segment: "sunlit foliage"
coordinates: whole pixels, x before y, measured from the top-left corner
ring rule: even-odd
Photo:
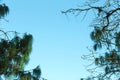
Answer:
[[[29,60],[30,52],[31,54],[32,48],[33,36],[30,34],[24,34],[24,35],[20,37],[17,32],[13,31],[10,33],[14,33],[15,34],[10,36],[9,32],[6,32],[2,30],[0,30],[0,80],[39,80],[41,75],[41,71],[39,66],[35,67],[35,68],[30,70],[26,70],[24,69],[26,64],[28,64]],[[5,4],[0,4],[0,19],[2,19],[6,16],[9,11],[8,5],[7,7]]]
[[[70,13],[78,14],[81,13],[85,13],[87,12],[88,14],[92,12],[93,12],[94,18],[96,19],[94,19],[92,24],[93,30],[90,35],[91,39],[94,43],[93,46],[92,57],[95,68],[92,70],[95,71],[97,71],[97,69],[102,70],[104,71],[99,72],[101,73],[96,72],[97,74],[96,76],[86,79],[87,80],[114,80],[112,79],[116,80],[120,79],[120,0],[87,0],[87,1],[84,5],[84,6],[76,8],[72,8],[62,12],[63,13],[67,14]],[[85,79],[80,79],[83,80]]]

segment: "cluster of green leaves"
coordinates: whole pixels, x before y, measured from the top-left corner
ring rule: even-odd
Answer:
[[[0,44],[0,57],[1,55],[0,59],[0,63],[4,63],[2,64],[0,64],[0,71],[7,70],[9,71],[7,72],[15,72],[19,70],[23,70],[24,68],[24,66],[27,62],[28,64],[28,59],[31,49],[30,49],[32,46],[32,36],[30,35],[24,35],[23,39],[18,36],[14,37],[13,39],[9,41],[10,40],[1,39]]]
[[[106,0],[106,4],[104,6],[96,8],[97,10],[101,10],[102,11],[97,13],[99,13],[97,20],[98,18],[98,23],[96,23],[93,25],[98,27],[94,27],[94,31],[92,32],[91,33],[91,38],[94,42],[93,50],[94,49],[96,51],[101,48],[104,52],[97,52],[100,53],[100,56],[95,58],[95,61],[94,61],[96,65],[97,66],[101,68],[101,66],[104,70],[102,77],[102,79],[109,79],[107,78],[112,79],[114,75],[115,76],[116,76],[118,80],[120,77],[120,76],[118,76],[120,73],[120,31],[119,27],[120,21],[119,13],[120,15],[120,10],[119,6],[120,4],[119,0],[110,0],[108,1]]]
[[[2,32],[0,39],[0,80],[4,79],[7,80],[7,79],[10,80],[15,80],[13,79],[18,80],[39,80],[41,73],[40,67],[38,66],[35,68],[31,70],[24,70],[26,63],[27,65],[29,61],[29,57],[32,50],[32,44],[33,38],[31,34],[24,34],[23,37],[21,37],[16,33],[18,32],[13,32],[16,34],[11,36],[14,37],[10,39],[7,32],[6,32],[2,30],[0,30],[1,34]],[[9,7],[4,4],[0,4],[0,19],[4,18],[7,14],[9,11]]]
[[[94,31],[92,32],[91,33],[91,38],[94,42],[93,50],[94,49],[96,51],[101,48],[101,49],[105,51],[102,53],[98,52],[101,54],[100,56],[95,58],[95,62],[96,66],[104,68],[104,70],[103,77],[101,78],[107,79],[105,78],[111,77],[111,80],[113,75],[114,75],[114,76],[119,74],[120,70],[120,31],[119,27],[120,21],[119,12],[120,14],[120,9],[118,5],[119,5],[119,0],[111,0],[108,2],[106,2],[110,4],[108,6],[106,3],[105,7],[103,6],[102,5],[101,12],[97,12],[101,15],[98,15],[98,19],[100,21],[98,21],[99,23],[95,23],[95,25],[94,26],[97,26],[97,30],[96,27],[94,27]],[[118,80],[120,77],[120,76],[117,76]],[[100,22],[102,24],[99,24]],[[116,3],[118,4],[115,4]]]
[[[28,72],[30,71],[25,72],[27,71],[24,71],[24,68],[26,64],[27,64],[29,60],[29,56],[31,52],[32,48],[32,39],[33,39],[32,35],[28,34],[30,35],[24,34],[23,38],[20,38],[20,37],[16,35],[15,37],[10,40],[2,39],[0,41],[0,64],[1,62],[0,67],[0,75],[5,75],[3,76],[8,77],[14,74],[15,75],[18,77],[18,76],[21,77],[21,79],[19,80],[23,80],[22,78],[27,77],[30,76],[29,78],[40,78],[41,72],[38,66],[37,68],[36,68],[32,71],[33,73]],[[32,74],[34,75],[32,76],[31,74]],[[26,79],[29,80],[31,79]]]
[[[63,11],[63,13],[72,13],[77,14],[81,12],[85,13],[90,11],[94,11],[95,19],[92,25],[93,29],[93,30],[90,35],[91,38],[93,42],[94,42],[93,47],[92,55],[94,60],[92,61],[95,63],[95,67],[94,70],[99,68],[102,68],[103,70],[104,71],[100,73],[101,75],[100,77],[99,75],[97,80],[105,79],[103,80],[109,80],[113,79],[113,77],[117,79],[117,80],[120,79],[120,47],[120,0],[88,0],[88,1],[85,5],[85,7],[76,8],[74,9],[72,8],[66,11]],[[87,80],[93,80],[98,76],[94,76],[94,77],[86,79]],[[97,73],[96,73],[96,74],[100,75]],[[97,65],[97,68],[96,67]]]
[[[9,11],[8,5],[7,7],[5,4],[0,4],[0,18],[6,17],[5,16],[5,14],[6,16]]]

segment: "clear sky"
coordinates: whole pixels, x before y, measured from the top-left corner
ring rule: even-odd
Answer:
[[[88,76],[85,69],[85,64],[87,65],[85,61],[80,58],[84,54],[88,54],[89,52],[87,49],[91,44],[92,43],[90,39],[89,35],[91,28],[87,26],[89,26],[91,19],[92,16],[90,15],[82,21],[82,16],[78,16],[78,17],[71,15],[66,16],[60,12],[63,10],[67,10],[67,9],[76,7],[79,5],[81,5],[83,0],[6,0],[6,4],[10,6],[10,12],[6,18],[10,22],[7,22],[3,20],[0,24],[4,30],[11,31],[16,31],[21,33],[25,33],[26,32],[32,34],[34,38],[33,45],[33,49],[32,53],[30,57],[30,61],[26,68],[27,69],[33,68],[37,66],[38,65],[40,65],[42,72],[42,77],[43,77],[49,80],[78,80],[82,77]]]

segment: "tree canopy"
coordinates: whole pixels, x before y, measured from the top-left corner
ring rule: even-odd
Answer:
[[[92,11],[94,16],[94,19],[92,24],[93,30],[90,35],[92,41],[94,42],[92,50],[92,53],[89,55],[92,60],[93,58],[93,62],[95,67],[94,69],[91,69],[92,74],[96,73],[94,74],[96,75],[91,76],[87,79],[85,80],[95,80],[93,79],[102,80],[116,80],[120,79],[120,0],[87,0],[87,2],[82,7],[72,8],[62,12],[63,13],[67,14],[70,13],[78,14],[81,13],[88,13],[89,15],[90,11]],[[85,79],[80,79],[83,80]]]
[[[0,30],[0,80],[5,80],[3,79],[8,80],[39,80],[39,79],[41,75],[41,71],[39,66],[35,67],[34,69],[28,70],[24,70],[26,64],[28,64],[29,60],[30,52],[31,54],[32,48],[33,36],[30,34],[25,33],[21,38],[18,33],[15,31],[9,32],[11,31],[6,32],[2,30]],[[0,19],[3,19],[9,12],[9,8],[6,4],[2,3],[0,5]],[[10,33],[12,33],[12,37],[10,37]]]

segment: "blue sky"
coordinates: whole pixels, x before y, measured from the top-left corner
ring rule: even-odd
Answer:
[[[26,32],[32,34],[34,38],[33,45],[33,50],[30,57],[30,61],[26,68],[26,69],[30,69],[35,67],[38,65],[40,65],[42,72],[42,77],[43,77],[49,80],[80,80],[81,77],[85,77],[89,75],[88,74],[85,69],[85,65],[87,65],[86,61],[82,60],[81,57],[84,54],[88,54],[89,52],[87,49],[87,47],[91,46],[91,41],[89,35],[91,29],[92,28],[88,27],[91,22],[91,15],[85,16],[89,18],[85,18],[82,22],[82,16],[77,17],[71,14],[67,16],[66,16],[60,12],[63,10],[68,10],[66,9],[77,7],[77,6],[82,4],[83,0],[18,0],[20,1],[13,0],[9,0],[11,1],[6,1],[6,4],[8,4],[10,8],[10,12],[8,16],[5,18],[10,21],[5,23],[4,19],[0,24],[4,30],[11,31],[16,31],[21,33],[25,33]]]

